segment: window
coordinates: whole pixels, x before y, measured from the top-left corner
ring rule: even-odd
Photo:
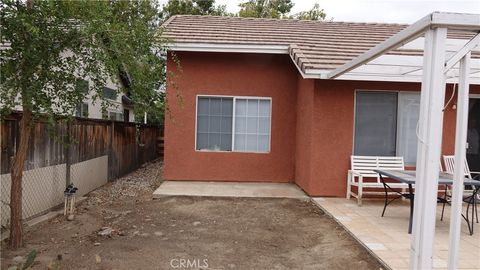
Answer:
[[[123,113],[119,112],[108,111],[104,111],[103,113],[102,111],[102,119],[109,120],[120,121],[124,121],[124,117]]]
[[[420,93],[398,92],[389,92],[357,91],[356,96],[355,127],[354,150],[354,155],[377,156],[403,156],[405,163],[412,164],[416,163],[417,145],[416,128],[419,116]]]
[[[86,95],[88,94],[89,90],[89,86],[88,81],[80,79],[77,79],[75,83],[75,87],[78,92],[83,94]]]
[[[397,94],[384,92],[358,92],[356,98],[355,138],[354,155],[381,156],[394,156],[396,145],[396,124]]]
[[[123,121],[124,119],[123,113],[119,112],[108,112],[109,116],[110,121],[111,120],[118,121]]]
[[[102,93],[104,98],[107,98],[112,100],[116,100],[117,98],[117,91],[111,88],[105,87],[103,89],[103,93]]]
[[[235,126],[234,149],[238,151],[261,152],[269,152],[270,116],[270,100],[246,99],[236,99],[235,110]]]
[[[78,117],[88,118],[88,103],[81,103],[76,106],[75,116]]]
[[[233,98],[200,97],[199,96],[197,107],[197,150],[205,150],[228,151],[232,151],[232,128],[233,106]]]
[[[416,134],[417,124],[419,119],[420,107],[420,93],[399,93],[398,98],[398,120],[397,143],[397,156],[403,156],[405,163],[410,164],[416,163],[417,149],[417,142],[418,140]]]
[[[252,152],[269,152],[270,148],[270,142],[271,100],[267,98],[220,97],[198,97],[197,104],[197,127],[196,150],[202,150],[225,151]]]

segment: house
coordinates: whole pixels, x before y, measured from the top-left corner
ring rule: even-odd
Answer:
[[[76,117],[96,119],[106,119],[127,122],[134,122],[135,120],[133,107],[133,103],[129,97],[129,93],[124,93],[119,90],[120,89],[119,85],[111,80],[107,80],[106,84],[103,89],[102,95],[109,103],[106,111],[102,110],[102,106],[100,101],[96,101],[93,99],[94,93],[88,90],[91,83],[87,78],[79,78],[77,81],[76,87],[85,93],[84,101],[76,106],[75,113]],[[10,43],[6,42],[0,42],[0,51],[6,50],[10,48]],[[13,109],[16,111],[22,111],[22,105],[18,105]],[[124,85],[129,83],[124,81],[125,79],[120,76],[120,83],[124,84]],[[64,52],[61,54],[69,54]]]
[[[407,166],[414,167],[416,162],[417,140],[416,132],[419,110],[423,41],[421,37],[392,50],[373,61],[333,80],[328,76],[334,71],[408,26],[395,24],[329,22],[184,15],[171,17],[164,25],[163,36],[171,40],[167,69],[171,75],[168,79],[167,92],[169,111],[165,121],[165,180],[180,180],[274,182],[294,182],[308,194],[314,196],[344,196],[346,192],[346,180],[351,155],[367,155],[404,156]],[[456,103],[454,89],[458,78],[447,76],[442,154],[452,154],[454,150]],[[480,131],[480,79],[477,71],[471,79],[471,91],[470,108],[471,130]],[[460,47],[472,37],[472,33],[449,30],[447,50]],[[473,68],[478,70],[479,48],[472,52]],[[478,161],[479,151],[471,148],[468,159]],[[478,145],[479,136],[468,139],[471,146]],[[469,167],[480,169],[480,164],[476,162]]]
[[[88,91],[89,81],[81,79],[77,81],[77,87],[84,89],[86,95],[84,101],[76,106],[75,116],[84,118],[101,119],[106,119],[125,122],[135,122],[133,104],[127,94],[119,92],[119,87],[109,79],[103,90],[102,94],[105,99],[109,101],[109,105],[106,109],[106,111],[102,110],[101,101],[94,101],[92,92]]]

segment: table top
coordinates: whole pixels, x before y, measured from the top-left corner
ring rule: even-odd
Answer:
[[[389,178],[408,184],[415,184],[416,180],[416,171],[398,170],[373,170],[376,172]],[[443,172],[439,172],[439,184],[453,184],[453,175]],[[464,185],[480,186],[480,181],[467,178],[464,178]]]

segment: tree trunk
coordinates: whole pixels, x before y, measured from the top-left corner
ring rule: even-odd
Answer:
[[[11,181],[10,204],[10,232],[9,243],[11,249],[16,249],[23,245],[22,206],[22,180],[24,165],[28,149],[30,135],[32,114],[30,110],[26,110],[24,110],[20,121],[20,143],[15,155],[11,170]]]

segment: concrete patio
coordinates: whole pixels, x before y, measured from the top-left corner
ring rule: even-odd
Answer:
[[[348,231],[375,256],[392,269],[409,269],[410,243],[410,236],[407,232],[408,228],[409,206],[408,201],[399,201],[388,206],[384,218],[380,217],[383,206],[383,201],[379,200],[365,200],[363,207],[358,207],[355,200],[349,200],[342,198],[313,198],[314,202],[321,208],[330,215]],[[475,223],[474,228],[475,232],[473,236],[469,236],[467,224],[463,220],[461,231],[459,269],[480,269],[480,225]],[[436,230],[433,261],[434,269],[447,269],[448,247],[448,237],[450,214],[450,207],[446,207],[444,220],[440,222],[441,205],[438,205],[437,210]]]
[[[268,198],[285,198],[308,199],[310,198],[297,186],[291,183],[268,183],[252,182],[248,183],[230,182],[218,182],[196,181],[165,181],[153,192],[153,198],[160,198],[164,196],[190,196],[225,197],[245,197]]]

